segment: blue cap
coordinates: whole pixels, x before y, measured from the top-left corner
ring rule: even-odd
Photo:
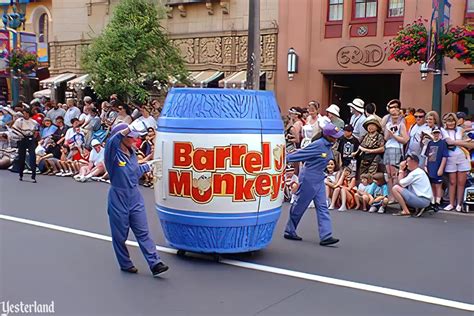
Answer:
[[[332,123],[328,122],[323,128],[322,131],[324,136],[328,136],[338,139],[343,136],[343,130],[342,130],[337,127]]]

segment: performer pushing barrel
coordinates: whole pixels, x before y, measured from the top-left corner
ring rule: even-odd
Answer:
[[[322,130],[323,136],[302,149],[288,155],[287,162],[305,162],[299,176],[300,185],[296,193],[295,200],[291,207],[288,222],[284,234],[284,238],[292,240],[302,240],[302,238],[296,234],[296,229],[304,213],[312,201],[314,201],[319,226],[320,246],[328,246],[336,243],[340,241],[332,236],[332,231],[331,218],[328,209],[324,182],[325,176],[324,171],[328,162],[333,156],[331,149],[334,142],[343,135],[343,131],[339,129],[331,123],[327,123]]]
[[[139,134],[126,124],[122,123],[116,126],[112,131],[112,136],[108,142],[105,149],[105,165],[110,178],[111,184],[108,197],[108,213],[112,236],[113,247],[121,270],[130,273],[137,273],[138,271],[132,262],[125,244],[128,236],[129,228],[131,228],[136,237],[137,241],[154,277],[156,277],[168,270],[168,266],[161,262],[160,258],[156,250],[155,244],[150,237],[143,198],[139,190],[138,184],[139,180],[143,174],[151,170],[149,164],[139,165],[135,152],[134,145]]]

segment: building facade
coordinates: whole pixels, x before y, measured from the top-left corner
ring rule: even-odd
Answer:
[[[420,64],[410,65],[388,59],[388,42],[397,32],[401,26],[411,23],[420,17],[430,19],[432,12],[432,1],[427,0],[282,0],[279,3],[279,44],[277,74],[277,98],[281,108],[286,109],[292,106],[305,106],[310,99],[319,100],[325,107],[332,103],[340,106],[343,117],[348,117],[349,110],[346,104],[357,96],[368,102],[375,102],[378,106],[378,112],[385,113],[385,105],[390,99],[400,98],[403,107],[412,107],[432,110],[433,74],[421,81]],[[460,94],[445,93],[445,84],[461,76],[468,76],[474,72],[473,67],[454,60],[446,59],[446,73],[443,77],[442,113],[460,109],[474,114],[473,91],[465,88]],[[448,0],[451,4],[450,17],[450,25],[461,25],[470,21],[474,14],[474,0]],[[287,55],[290,48],[294,49],[298,56],[298,72],[292,76],[287,72]]]
[[[246,68],[247,46],[248,2],[235,0],[218,1],[193,0],[162,0],[166,11],[162,24],[169,33],[170,37],[183,56],[197,86],[222,86],[228,84],[239,88],[245,76],[241,74]],[[50,41],[50,71],[52,75],[68,72],[79,74],[85,73],[80,64],[81,57],[84,50],[94,37],[98,36],[106,25],[118,0],[91,1],[87,0],[55,0],[49,10],[54,18],[51,24]],[[276,75],[278,0],[261,0],[261,61],[262,77],[266,89],[273,89]]]

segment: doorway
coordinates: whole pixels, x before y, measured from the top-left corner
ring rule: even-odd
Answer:
[[[346,75],[326,75],[325,77],[329,82],[329,90],[330,103],[334,103],[340,107],[341,118],[348,123],[351,115],[350,108],[346,105],[355,98],[361,98],[366,104],[372,102],[376,104],[377,108],[376,114],[382,117],[387,114],[386,107],[387,102],[392,99],[398,99],[400,94],[400,74],[350,74]]]

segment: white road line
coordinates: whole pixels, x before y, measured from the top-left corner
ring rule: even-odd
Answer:
[[[246,262],[228,259],[221,259],[220,263],[233,266],[291,277],[322,283],[386,295],[416,301],[467,311],[474,312],[474,304],[470,304],[462,302],[424,295],[416,293],[393,289],[356,282],[339,279],[306,273]],[[46,223],[27,219],[0,214],[0,219],[13,222],[21,223],[63,232],[111,242],[112,238],[109,236],[71,228]],[[176,254],[177,250],[168,247],[156,246],[157,250],[165,253]],[[138,247],[138,242],[128,240],[126,244],[131,246]]]

